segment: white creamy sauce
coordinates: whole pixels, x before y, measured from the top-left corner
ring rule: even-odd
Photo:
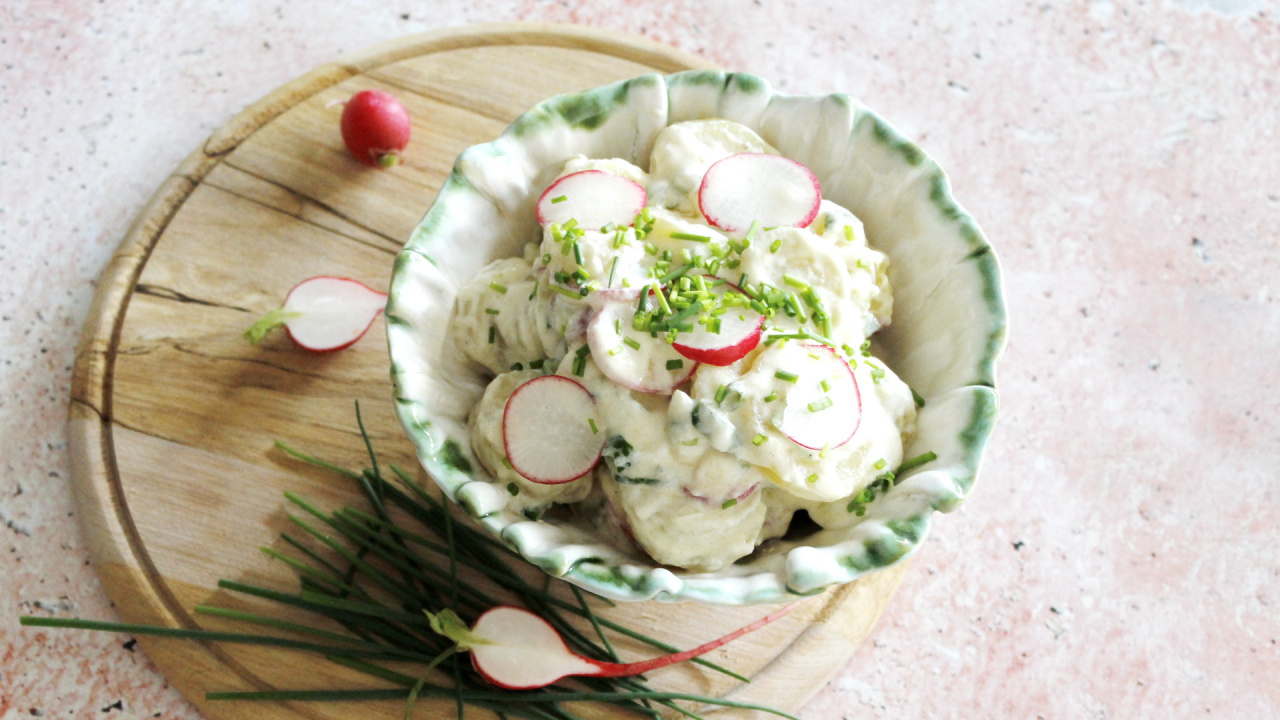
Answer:
[[[560,175],[599,169],[642,184],[648,193],[647,215],[631,227],[586,231],[567,242],[561,228],[548,226],[521,258],[502,259],[486,267],[459,291],[449,333],[465,355],[496,376],[470,417],[471,442],[477,457],[498,483],[512,490],[511,508],[533,514],[556,502],[603,508],[599,515],[659,562],[698,571],[715,571],[750,553],[761,543],[784,534],[795,512],[803,509],[822,527],[843,527],[858,522],[848,502],[879,475],[901,464],[904,437],[914,432],[916,410],[910,389],[881,361],[864,352],[866,337],[891,321],[892,299],[886,255],[868,247],[862,223],[848,210],[824,199],[813,222],[806,228],[781,227],[730,236],[709,225],[698,210],[698,187],[707,168],[720,159],[743,152],[778,154],[744,125],[713,119],[668,127],[655,142],[649,173],[621,159],[571,158]],[[699,266],[684,273],[692,281],[725,281],[788,296],[792,305],[774,308],[756,349],[723,368],[679,358],[664,333],[634,328],[629,323],[641,299],[651,308],[659,279],[693,261]],[[574,378],[594,396],[606,441],[597,471],[563,485],[541,485],[518,475],[504,460],[503,411],[508,397],[523,383],[545,372]],[[786,434],[797,427],[830,446],[807,447]],[[808,339],[768,338],[804,331]],[[855,416],[857,432],[840,431]]]

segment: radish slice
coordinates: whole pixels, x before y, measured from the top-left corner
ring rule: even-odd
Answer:
[[[798,376],[793,384],[778,378],[777,383],[787,386],[785,404],[779,430],[794,442],[811,450],[840,447],[851,439],[859,427],[862,413],[860,391],[852,367],[828,346],[819,344],[789,346],[780,351],[784,354],[779,361]]]
[[[584,387],[575,381],[561,376],[541,376],[528,381],[515,390],[506,403],[503,418],[503,440],[507,458],[515,471],[532,482],[543,484],[560,484],[580,478],[592,470],[598,461],[606,438],[594,399]]]
[[[387,295],[352,279],[320,275],[303,281],[290,290],[282,307],[267,313],[243,334],[255,346],[274,328],[283,324],[295,345],[313,352],[330,352],[348,347],[362,337],[385,306]]]
[[[765,227],[805,227],[816,217],[821,201],[820,184],[816,176],[804,165],[781,156],[759,153],[742,153],[725,158],[713,164],[704,175],[699,190],[699,209],[712,225],[729,233],[745,233],[755,220]]]
[[[562,638],[546,620],[527,610],[506,606],[492,608],[480,616],[471,629],[471,634],[479,641],[466,644],[472,655],[473,667],[494,685],[509,689],[531,689],[544,687],[569,676],[623,677],[642,674],[710,652],[739,637],[762,627],[786,615],[795,605],[788,605],[720,638],[693,649],[644,661],[621,664],[585,658],[570,651]]]
[[[715,366],[727,366],[742,358],[757,346],[761,338],[764,316],[749,307],[731,308],[720,317],[719,333],[713,333],[704,324],[695,324],[693,331],[677,335],[673,348],[683,356],[697,362]],[[742,292],[737,286],[727,283],[714,290],[720,294],[731,291]]]
[[[691,376],[697,367],[697,362],[684,357],[661,336],[656,338],[645,332],[632,329],[634,306],[626,302],[604,302],[587,328],[587,341],[596,365],[606,377],[622,387],[641,392],[668,395]]]
[[[647,193],[641,185],[625,178],[598,170],[587,170],[564,176],[551,184],[538,199],[536,213],[538,222],[544,226],[576,219],[579,227],[596,231],[609,223],[624,226],[630,226],[647,201]]]

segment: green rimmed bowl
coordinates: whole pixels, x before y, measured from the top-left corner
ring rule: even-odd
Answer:
[[[496,140],[464,150],[433,205],[396,259],[386,314],[397,411],[423,465],[442,490],[476,520],[545,571],[615,600],[697,600],[725,604],[774,603],[812,594],[904,559],[922,544],[934,513],[958,508],[972,488],[996,415],[995,369],[1005,341],[1005,310],[998,259],[975,222],[952,198],[946,175],[927,155],[872,112],[845,95],[795,96],[777,93],[760,77],[739,73],[692,71],[666,76],[651,74],[580,93],[553,97],[523,114]],[[905,458],[932,450],[938,459],[907,474],[852,527],[818,532],[796,541],[779,541],[719,572],[698,574],[658,565],[642,554],[612,547],[591,528],[568,521],[530,520],[505,506],[509,495],[473,457],[466,429],[468,412],[480,399],[489,378],[467,368],[447,342],[446,329],[459,286],[492,260],[519,255],[525,243],[541,239],[533,211],[537,198],[570,156],[621,157],[646,169],[656,135],[670,123],[720,117],[750,126],[784,155],[807,165],[820,179],[824,196],[852,210],[864,223],[869,243],[890,256],[895,301],[892,325],[876,335],[880,356],[926,400]]]

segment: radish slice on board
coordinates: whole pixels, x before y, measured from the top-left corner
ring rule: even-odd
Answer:
[[[778,383],[786,386],[786,401],[779,429],[784,435],[801,446],[814,450],[839,447],[848,442],[860,427],[861,413],[861,401],[860,392],[852,368],[828,346],[819,344],[792,345],[781,350],[784,355],[780,362],[797,377],[793,384],[781,378]]]
[[[503,418],[503,441],[508,460],[516,472],[533,482],[544,484],[559,484],[578,479],[592,470],[598,461],[606,438],[594,399],[582,385],[568,378],[553,375],[534,378],[517,388],[506,402]]]
[[[554,223],[563,224],[574,218],[580,228],[597,230],[610,223],[624,226],[631,225],[647,201],[647,194],[642,186],[628,179],[599,170],[587,170],[565,176],[552,183],[538,200],[536,214],[538,222],[544,226]]]
[[[282,307],[268,312],[244,333],[244,337],[256,346],[272,328],[284,325],[292,341],[301,348],[315,352],[331,352],[350,346],[363,335],[386,305],[387,295],[354,280],[339,277],[319,276],[302,281],[290,290]]]
[[[720,323],[719,333],[712,333],[705,324],[695,324],[693,331],[679,333],[673,345],[674,349],[685,357],[697,362],[715,366],[727,366],[742,358],[757,346],[761,338],[764,317],[749,307],[733,307],[719,317]],[[728,291],[742,292],[738,287],[728,283],[712,290],[721,294]]]
[[[628,302],[604,302],[587,328],[587,341],[596,365],[606,377],[621,386],[641,392],[668,395],[691,376],[696,368],[697,362],[684,357],[661,336],[655,338],[648,332],[633,330],[634,305]]]
[[[501,606],[490,609],[480,616],[470,630],[465,649],[470,649],[474,668],[492,683],[507,689],[531,689],[544,687],[569,676],[621,677],[639,675],[707,653],[745,634],[760,628],[786,615],[794,606],[788,605],[720,638],[693,649],[644,661],[629,663],[614,663],[581,657],[569,650],[562,637],[547,621],[532,612],[517,607]]]
[[[804,165],[781,156],[759,153],[742,153],[725,158],[713,164],[704,175],[699,190],[699,208],[705,218],[714,226],[730,233],[745,233],[756,220],[764,227],[805,227],[816,217],[821,201],[820,183],[815,175]]]

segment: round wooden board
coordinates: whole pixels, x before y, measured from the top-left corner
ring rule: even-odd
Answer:
[[[282,546],[278,535],[290,525],[284,491],[295,490],[326,509],[362,502],[348,481],[290,460],[272,447],[277,439],[356,469],[365,463],[352,408],[358,399],[382,461],[416,468],[416,460],[393,415],[385,338],[380,324],[352,348],[328,356],[298,352],[281,333],[252,348],[239,335],[258,315],[275,306],[294,283],[319,273],[348,275],[385,290],[394,255],[431,202],[461,149],[494,138],[519,113],[543,98],[653,71],[667,73],[706,65],[700,59],[636,38],[578,27],[500,24],[457,29],[404,38],[320,68],[257,102],[212,136],[155,194],[104,273],[77,358],[69,425],[80,516],[99,572],[125,621],[169,626],[246,630],[191,611],[198,603],[258,607],[216,587],[220,577],[295,591],[294,572],[257,551],[260,546]],[[754,679],[743,687],[687,664],[653,676],[654,686],[757,701],[795,711],[840,669],[877,620],[906,570],[903,564],[805,602],[786,619],[716,652],[710,657]],[[143,638],[143,647],[172,683],[211,718],[396,718],[403,703],[246,703],[205,701],[206,690],[374,687],[377,682],[314,656],[259,647]],[[414,120],[414,138],[403,165],[389,172],[366,168],[347,156],[337,130],[338,109],[328,105],[366,88],[385,88],[403,99]],[[759,617],[765,610],[649,602],[605,610],[612,617],[680,646],[695,645]],[[419,705],[422,718],[452,714],[452,706]],[[587,717],[616,717],[616,709],[580,708]]]

